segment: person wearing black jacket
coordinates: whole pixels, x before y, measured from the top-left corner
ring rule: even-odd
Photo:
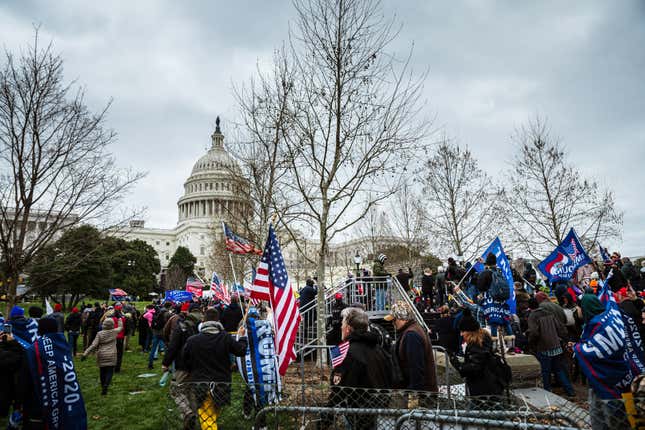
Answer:
[[[76,356],[77,350],[77,342],[79,335],[81,327],[81,315],[78,308],[74,307],[69,315],[65,321],[64,326],[65,329],[68,333],[68,342],[72,350],[73,356]]]
[[[421,280],[421,285],[422,297],[425,303],[431,307],[434,305],[434,293],[435,279],[431,268],[427,267],[424,270]]]
[[[17,376],[23,365],[24,354],[23,349],[11,334],[1,333],[0,336],[0,417],[7,417],[11,406],[16,400]]]
[[[247,340],[244,325],[238,329],[239,339],[237,340],[231,335],[225,331],[223,326],[219,321],[219,312],[213,308],[205,311],[204,321],[201,326],[200,333],[190,337],[186,342],[183,352],[184,365],[188,373],[188,382],[220,382],[225,384],[216,384],[215,388],[211,390],[214,406],[218,408],[230,403],[231,393],[231,371],[230,354],[240,357],[245,355],[247,347]],[[198,399],[199,405],[205,399]]]
[[[390,362],[385,351],[378,343],[378,334],[368,331],[369,318],[365,311],[358,308],[348,307],[341,312],[342,318],[341,332],[343,341],[349,341],[349,347],[343,360],[332,369],[331,380],[332,387],[327,407],[364,407],[377,408],[387,406],[387,396],[380,396],[375,392],[367,389],[383,389],[392,388],[392,374],[390,368]],[[359,416],[353,415],[348,418],[352,429],[364,430],[376,428],[374,416]],[[328,417],[323,417],[323,424],[330,425]]]
[[[499,395],[503,394],[504,388],[502,384],[496,379],[491,371],[491,364],[493,357],[493,342],[488,332],[482,329],[477,321],[472,315],[468,309],[465,309],[459,325],[462,337],[466,343],[465,353],[463,362],[458,361],[455,356],[451,356],[450,360],[452,365],[457,369],[462,377],[465,379],[468,396],[484,396]]]

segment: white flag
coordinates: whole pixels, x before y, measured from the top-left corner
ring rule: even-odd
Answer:
[[[45,298],[46,312],[47,315],[52,314],[54,312],[52,307],[47,299],[48,298]]]

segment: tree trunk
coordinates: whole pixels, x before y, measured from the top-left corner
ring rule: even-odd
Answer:
[[[19,271],[14,267],[10,267],[8,275],[9,275],[9,280],[8,285],[9,283],[7,302],[5,315],[10,315],[10,311],[17,302],[17,287],[19,276]]]

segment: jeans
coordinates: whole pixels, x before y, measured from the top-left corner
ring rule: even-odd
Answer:
[[[114,371],[114,366],[107,366],[103,367],[100,367],[100,381],[101,385],[104,390],[110,385]]]
[[[152,345],[150,349],[148,361],[148,365],[150,368],[153,364],[153,360],[157,354],[157,350],[164,346],[163,338],[162,335],[157,335],[153,334],[152,337]]]
[[[68,331],[68,343],[69,343],[72,350],[73,356],[75,356],[77,352],[77,341],[79,336],[79,332],[77,331]]]
[[[380,311],[381,311],[385,310],[386,294],[387,289],[384,287],[376,287],[375,290],[376,299],[375,310]]]
[[[564,362],[564,355],[560,354],[555,356],[548,356],[538,351],[537,356],[540,363],[544,390],[551,391],[551,373],[554,373],[561,383],[568,396],[574,396],[575,392],[569,380]]]
[[[496,337],[498,333],[498,327],[505,327],[506,333],[509,336],[514,334],[510,322],[506,321],[503,325],[494,324],[490,324],[491,332],[492,337]]]

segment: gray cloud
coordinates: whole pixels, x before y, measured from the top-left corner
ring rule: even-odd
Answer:
[[[554,133],[560,136],[583,174],[596,177],[616,191],[618,205],[625,211],[624,242],[609,245],[621,247],[624,254],[645,255],[645,209],[640,188],[645,184],[645,86],[642,79],[645,74],[645,3],[636,0],[615,3],[601,2],[432,2],[418,0],[383,4],[388,14],[394,13],[403,27],[391,50],[402,57],[414,42],[413,67],[420,72],[430,69],[425,91],[429,102],[427,115],[434,115],[447,134],[470,146],[489,174],[497,175],[512,156],[511,134],[515,128],[537,114],[547,117]],[[0,35],[5,48],[15,50],[29,43],[33,35],[32,24],[41,23],[42,41],[51,41],[66,60],[66,76],[87,86],[89,104],[96,110],[113,98],[108,123],[120,134],[114,150],[120,164],[149,172],[128,201],[132,205],[148,207],[148,224],[170,228],[176,221],[176,203],[192,165],[208,145],[216,114],[223,117],[226,134],[226,120],[236,117],[230,86],[241,83],[252,74],[258,61],[267,65],[274,50],[286,39],[293,9],[288,2],[239,1],[230,3],[151,1],[97,3],[76,1],[47,2],[14,0],[0,4]]]

